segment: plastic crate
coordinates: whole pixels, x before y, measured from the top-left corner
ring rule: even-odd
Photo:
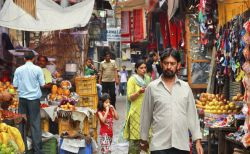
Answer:
[[[76,93],[80,95],[81,96],[88,95],[92,95],[97,94],[96,79],[95,77],[76,77],[75,80],[76,89]]]
[[[57,144],[57,139],[56,138],[52,138],[48,140],[44,142],[43,141],[42,148],[42,152],[45,154],[57,154],[57,147],[58,149]]]
[[[58,148],[57,143],[58,145],[57,140],[56,138],[51,138],[47,140],[42,142],[42,152],[45,154],[57,154],[57,150]],[[25,153],[28,154],[34,154],[33,149],[29,150]]]
[[[80,95],[79,101],[77,105],[78,106],[85,107],[89,107],[93,109],[97,109],[98,101],[98,96],[96,93],[95,95],[81,96]]]

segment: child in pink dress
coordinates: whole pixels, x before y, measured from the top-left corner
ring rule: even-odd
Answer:
[[[98,105],[98,110],[97,114],[100,121],[100,136],[101,152],[102,154],[106,154],[111,153],[111,146],[113,134],[113,119],[117,120],[119,119],[118,114],[114,107],[111,105],[110,104],[110,98],[109,94],[105,93],[104,93],[101,98],[102,103]]]

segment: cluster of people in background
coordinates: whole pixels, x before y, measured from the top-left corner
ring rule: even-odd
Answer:
[[[188,84],[178,78],[177,73],[180,66],[180,54],[175,49],[168,49],[160,55],[160,61],[157,53],[151,52],[147,58],[143,60],[138,60],[135,64],[135,73],[129,77],[126,66],[122,66],[122,70],[118,73],[118,69],[115,61],[111,59],[111,55],[107,52],[105,56],[105,60],[101,62],[99,72],[94,66],[91,59],[87,59],[85,66],[85,76],[97,75],[99,102],[97,114],[100,124],[100,131],[99,136],[102,154],[111,153],[111,146],[113,135],[113,120],[118,120],[119,116],[116,110],[116,98],[115,87],[119,84],[120,94],[126,96],[126,118],[123,130],[123,138],[129,142],[128,154],[137,154],[143,151],[155,154],[188,154],[190,149],[189,144],[189,131],[192,135],[192,138],[196,145],[197,154],[203,154],[203,149],[201,145],[201,137],[200,126],[194,99],[192,91]],[[31,135],[33,142],[33,148],[35,153],[41,153],[41,138],[40,115],[40,100],[50,87],[52,82],[51,74],[45,67],[48,61],[46,57],[42,56],[38,56],[38,66],[34,65],[35,54],[31,51],[25,53],[25,64],[16,69],[14,76],[13,85],[18,89],[19,95],[19,113],[26,114],[30,125]],[[8,101],[12,97],[7,93],[0,93],[0,102]],[[18,126],[25,142],[26,140],[26,130],[27,124]],[[27,141],[25,143],[27,150]]]
[[[198,154],[203,154],[203,149],[201,143],[202,136],[200,130],[200,126],[198,116],[192,91],[188,84],[178,78],[177,73],[180,67],[181,63],[180,53],[173,49],[169,48],[162,53],[159,61],[159,55],[153,51],[143,60],[138,60],[135,64],[135,73],[131,75],[127,82],[128,74],[125,66],[122,66],[122,70],[119,72],[120,76],[120,93],[127,96],[126,109],[126,118],[123,130],[123,138],[129,142],[128,154],[137,154],[144,150],[146,153],[161,154],[188,154],[190,150],[189,143],[189,133],[192,133],[192,138],[196,145],[196,150]],[[118,80],[117,67],[114,61],[110,59],[110,54],[106,54],[106,59],[100,64],[101,76],[98,81],[103,85],[103,91],[105,94],[101,99],[101,104],[98,110],[98,115],[101,125],[100,131],[101,137],[101,153],[111,153],[110,148],[112,141],[113,129],[112,131],[113,119],[118,119],[118,115],[115,109],[115,84],[119,84]],[[109,95],[110,97],[110,105],[109,102]]]

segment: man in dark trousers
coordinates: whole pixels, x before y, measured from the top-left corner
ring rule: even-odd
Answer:
[[[31,51],[26,51],[24,54],[25,64],[17,68],[14,74],[13,84],[18,90],[19,98],[19,102],[18,111],[20,114],[24,114],[26,115],[30,130],[31,130],[31,134],[33,149],[35,154],[42,154],[41,148],[42,148],[41,144],[42,144],[41,132],[40,121],[41,120],[40,113],[40,98],[42,95],[40,87],[44,87],[45,83],[43,72],[41,68],[40,67],[33,64],[35,59],[35,55],[34,55],[33,51],[29,50]],[[19,129],[22,135],[25,145],[25,149],[27,152],[27,141],[26,134],[27,136],[26,129],[27,125],[23,123],[19,125]]]
[[[118,84],[119,82],[118,76],[117,67],[115,60],[113,60],[112,61],[110,52],[107,51],[105,54],[105,60],[101,62],[100,69],[100,73],[99,84],[102,84],[102,92],[105,93],[109,93],[109,94],[111,98],[111,104],[115,107],[116,98],[115,89],[115,84]]]

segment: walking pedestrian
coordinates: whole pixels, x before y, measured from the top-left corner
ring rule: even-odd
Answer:
[[[162,72],[162,70],[160,66],[159,57],[158,53],[157,53],[153,51],[149,53],[149,58],[150,56],[153,61],[152,66],[152,74],[151,72],[152,76],[151,75],[152,79],[153,80],[158,79]]]
[[[201,145],[201,136],[200,125],[194,99],[193,94],[191,89],[187,83],[177,78],[176,72],[180,66],[180,56],[178,52],[172,49],[168,49],[166,52],[161,55],[160,63],[163,70],[162,75],[157,79],[151,82],[146,89],[143,103],[141,112],[140,123],[141,121],[140,130],[140,134],[141,140],[140,145],[142,150],[147,151],[149,146],[149,148],[152,154],[189,154],[190,149],[189,144],[189,129],[192,135],[192,138],[196,143],[197,154],[203,154],[203,149]],[[150,127],[152,130],[152,139],[150,143],[150,148],[148,143],[149,137],[149,131]]]
[[[111,54],[108,52],[106,52],[105,55],[105,60],[101,62],[100,68],[101,74],[100,72],[99,82],[102,86],[102,92],[104,93],[108,93],[110,96],[110,100],[112,105],[115,107],[116,99],[116,91],[115,84],[119,84],[118,74],[117,69],[116,61],[111,59]]]
[[[105,93],[104,92],[101,98],[101,102],[98,107],[98,112],[97,112],[99,120],[100,120],[100,135],[101,153],[104,154],[111,154],[111,146],[113,135],[113,119],[118,120],[119,118],[118,114],[113,105],[110,104],[110,98],[109,94]]]
[[[123,95],[121,96],[126,95],[127,85],[127,81],[128,73],[126,69],[126,66],[124,65],[123,64],[122,69],[119,73],[120,75],[120,86],[119,90],[120,92],[118,93],[122,94]]]
[[[31,51],[26,51],[24,55],[24,58],[26,62],[25,64],[17,68],[14,74],[13,85],[17,88],[19,97],[19,101],[18,112],[21,114],[25,114],[31,131],[32,144],[33,148],[35,154],[40,154],[42,153],[41,148],[42,140],[41,135],[42,135],[41,131],[40,122],[41,119],[40,114],[40,98],[42,95],[40,87],[43,87],[45,84],[44,75],[42,70],[40,67],[33,64],[35,57],[34,53],[30,50]],[[25,149],[27,152],[27,141],[26,134],[27,136],[26,130],[27,124],[22,123],[19,125],[19,129],[22,135],[23,140],[25,144]]]
[[[131,154],[136,154],[140,153],[140,145],[139,147],[140,139],[140,120],[142,101],[143,103],[144,92],[146,88],[150,81],[150,77],[146,74],[146,63],[142,60],[138,60],[135,65],[135,74],[130,77],[128,81],[127,90],[127,100],[128,98],[127,107],[127,114],[123,137],[127,140],[129,141],[129,148],[128,153]]]

